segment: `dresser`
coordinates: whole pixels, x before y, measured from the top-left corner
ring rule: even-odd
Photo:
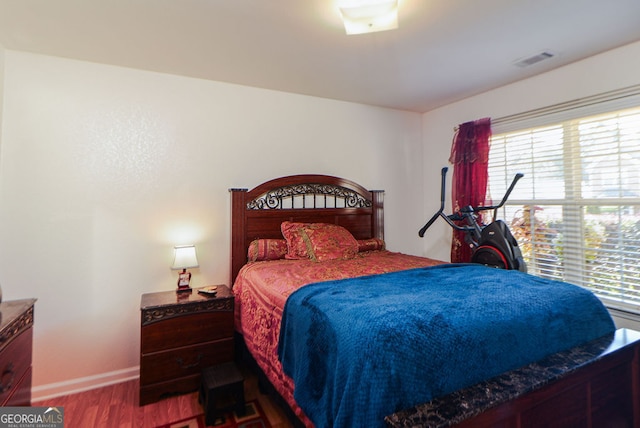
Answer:
[[[141,406],[157,401],[167,396],[195,391],[199,388],[202,370],[207,367],[234,360],[234,299],[232,293],[226,285],[219,285],[215,296],[201,294],[196,287],[190,292],[181,292],[171,291],[143,294],[141,300],[140,402]]]
[[[0,406],[29,406],[31,402],[32,362],[32,353],[34,310],[35,299],[26,299],[22,300],[0,302]]]

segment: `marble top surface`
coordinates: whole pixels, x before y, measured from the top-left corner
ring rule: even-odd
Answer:
[[[435,428],[448,427],[480,414],[486,410],[539,388],[571,373],[587,364],[597,361],[612,352],[640,340],[640,332],[626,329],[619,329],[615,333],[560,353],[554,354],[547,358],[515,370],[508,372],[486,381],[433,400],[427,403],[389,415],[384,419],[388,427],[424,427]]]
[[[231,298],[233,295],[230,289],[225,284],[218,284],[215,296],[204,294],[197,292],[201,288],[206,288],[211,286],[196,288],[186,291],[177,292],[177,290],[148,293],[142,295],[141,300],[141,310],[148,310],[169,305],[183,305],[196,304],[217,299],[224,299]]]
[[[21,299],[23,300],[3,301],[0,305],[0,331],[5,331],[16,319],[18,317],[23,314],[36,303],[36,299]],[[28,320],[32,323],[32,319]]]

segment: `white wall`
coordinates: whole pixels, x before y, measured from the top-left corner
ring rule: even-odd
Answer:
[[[631,44],[507,86],[481,94],[427,113],[423,117],[424,162],[425,190],[425,217],[436,211],[439,205],[439,168],[447,164],[454,125],[485,117],[497,118],[634,85],[640,84],[640,42]],[[433,230],[429,230],[423,245],[423,254],[432,257],[449,259],[450,228],[440,220]],[[615,319],[619,326],[629,326],[627,320]],[[640,330],[640,324],[636,323],[635,328]],[[450,199],[446,207],[450,210]]]
[[[422,157],[421,115],[259,89],[11,51],[6,51],[0,175],[0,279],[6,300],[35,297],[34,394],[36,398],[137,375],[139,359],[139,306],[141,293],[175,289],[176,273],[170,270],[173,245],[195,243],[201,268],[193,270],[195,286],[229,281],[229,187],[251,187],[277,176],[299,173],[316,173],[343,176],[372,189],[385,189],[387,243],[391,249],[415,254],[421,251],[416,231],[421,218]]]
[[[3,111],[4,78],[4,61],[5,51],[4,47],[0,44],[0,124],[2,123]],[[2,128],[0,125],[0,145],[2,140]]]

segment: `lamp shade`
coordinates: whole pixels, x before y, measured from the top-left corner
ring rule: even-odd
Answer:
[[[177,246],[173,248],[175,252],[173,265],[170,268],[176,270],[181,269],[194,268],[199,266],[196,255],[195,245],[186,245],[184,246]]]

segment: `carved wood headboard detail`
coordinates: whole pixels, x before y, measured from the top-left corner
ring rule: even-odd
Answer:
[[[250,190],[230,188],[231,198],[231,285],[235,280],[238,272],[247,260],[247,249],[253,239],[282,239],[280,225],[284,221],[333,223],[344,227],[351,232],[356,239],[380,238],[384,240],[383,191],[379,190],[368,191],[358,184],[346,179],[324,175],[293,175],[270,180]]]

